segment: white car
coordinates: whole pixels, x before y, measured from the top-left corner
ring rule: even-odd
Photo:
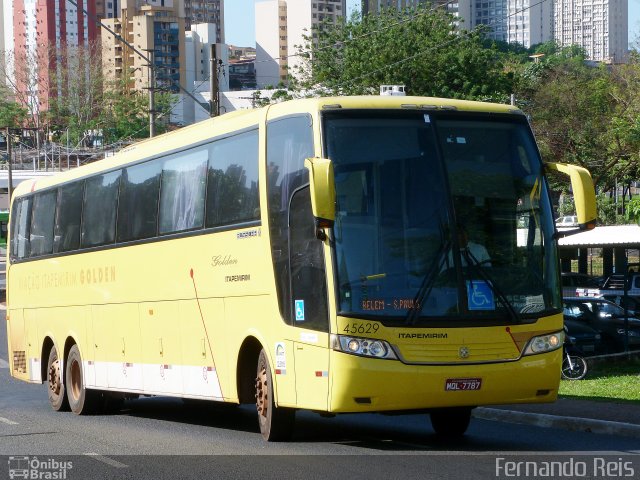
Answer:
[[[555,221],[555,225],[558,227],[577,227],[578,225],[578,217],[574,215],[575,216],[566,216],[560,217]]]

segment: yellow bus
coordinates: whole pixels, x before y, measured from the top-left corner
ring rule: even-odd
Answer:
[[[114,157],[45,179],[21,183],[12,198],[9,237],[7,322],[11,375],[27,382],[48,384],[49,401],[55,410],[71,409],[77,415],[98,410],[111,396],[160,395],[235,403],[255,403],[263,438],[282,441],[292,434],[296,408],[331,414],[351,412],[427,412],[438,435],[461,435],[467,430],[473,406],[495,404],[553,402],[558,392],[563,338],[561,292],[555,223],[544,169],[570,174],[581,228],[592,227],[595,216],[593,185],[586,170],[552,163],[543,166],[525,115],[511,106],[433,98],[372,96],[294,100],[251,111],[234,112],[128,147]]]

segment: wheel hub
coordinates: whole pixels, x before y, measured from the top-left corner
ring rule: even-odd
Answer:
[[[267,375],[266,368],[263,367],[260,371],[256,379],[256,405],[259,415],[266,417],[267,415],[269,395],[267,381]]]
[[[61,387],[60,376],[59,360],[55,360],[51,365],[49,369],[49,388],[55,395],[59,395]]]

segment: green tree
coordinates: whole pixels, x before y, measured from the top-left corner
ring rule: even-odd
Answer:
[[[9,127],[15,128],[24,125],[27,119],[28,113],[27,109],[17,103],[7,99],[7,93],[0,91],[0,128]]]
[[[626,219],[630,221],[634,221],[640,225],[640,197],[636,197],[631,200],[627,206],[627,209],[625,213]]]
[[[148,95],[129,88],[122,82],[115,82],[106,85],[103,95],[103,103],[101,113],[97,120],[103,132],[106,143],[113,143],[123,140],[145,138],[149,136],[149,102]],[[167,130],[168,126],[167,120],[175,103],[175,99],[173,95],[165,92],[156,94],[155,103],[155,110],[160,113],[156,116],[156,133],[160,134]]]
[[[380,15],[354,16],[343,24],[333,25],[326,24],[306,37],[306,44],[299,47],[300,65],[289,72],[292,77],[291,85],[296,91],[311,95],[339,95],[376,94],[381,84],[405,84],[410,95],[437,96],[441,97],[506,101],[511,90],[513,78],[509,72],[505,72],[501,61],[502,55],[494,44],[485,49],[483,30],[466,31],[457,29],[458,19],[442,10],[422,6],[414,9],[399,10],[391,8],[382,11]]]
[[[544,160],[581,165],[591,171],[596,185],[609,187],[609,169],[615,160],[608,154],[611,140],[607,130],[616,107],[614,100],[610,94],[612,86],[610,74],[605,66],[595,67],[588,66],[580,49],[570,48],[557,51],[524,66],[519,85],[520,90],[518,95],[522,103],[521,107],[531,116],[533,126]],[[545,45],[546,49],[552,51],[553,45]]]

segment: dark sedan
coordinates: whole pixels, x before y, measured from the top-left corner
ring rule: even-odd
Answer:
[[[565,317],[564,320],[565,330],[573,346],[584,356],[596,355],[604,353],[605,349],[601,335],[598,331],[581,321]]]
[[[625,336],[628,336],[628,346],[633,349],[640,349],[640,320],[629,315],[628,322],[628,330],[625,326],[625,311],[616,304],[600,298],[581,297],[577,298],[563,298],[564,318],[577,321],[587,325],[599,332],[608,352],[619,352],[624,350]]]

